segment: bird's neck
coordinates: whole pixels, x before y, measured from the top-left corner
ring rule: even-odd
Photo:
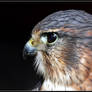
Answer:
[[[75,89],[70,86],[66,86],[62,84],[54,83],[50,80],[49,79],[44,81],[42,86],[40,90],[43,91],[74,91]]]
[[[75,84],[75,83],[69,86],[67,86],[63,84],[53,83],[50,79],[44,80],[43,84],[42,85],[40,90],[45,91],[76,91],[80,90],[78,91],[84,90],[82,91],[86,90],[84,91],[89,90],[89,91],[92,90],[92,73],[90,73],[88,77],[83,83],[79,85]]]

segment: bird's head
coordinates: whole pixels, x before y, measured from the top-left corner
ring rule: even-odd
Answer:
[[[92,29],[92,26],[90,26],[92,21],[90,21],[89,24],[89,29],[87,29],[88,21],[88,16],[92,20],[92,16],[88,14],[83,11],[73,10],[67,10],[65,11],[60,11],[52,14],[47,17],[37,24],[34,28],[32,32],[31,37],[24,47],[24,55],[35,55],[35,63],[36,67],[40,73],[44,76],[45,79],[49,79],[48,78],[54,82],[56,82],[66,84],[72,84],[72,82],[80,83],[88,76],[88,72],[90,69],[89,65],[88,65],[87,60],[89,60],[88,62],[90,62],[91,57],[89,57],[89,53],[90,55],[92,54],[90,51],[90,47],[87,48],[85,45],[86,43],[89,47],[88,42],[92,41],[91,40],[86,38],[88,30]],[[85,31],[85,32],[83,31],[84,29]],[[92,32],[91,30],[90,32]]]

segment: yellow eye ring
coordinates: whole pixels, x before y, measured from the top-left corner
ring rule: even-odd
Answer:
[[[48,33],[44,33],[41,37],[42,42],[46,44],[50,44],[48,45],[53,44],[58,40],[58,35],[55,33],[52,32]]]

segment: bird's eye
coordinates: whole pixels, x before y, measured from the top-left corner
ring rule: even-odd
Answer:
[[[55,43],[58,38],[58,35],[55,33],[52,32],[48,33],[43,33],[41,37],[41,40],[46,44],[51,44]]]

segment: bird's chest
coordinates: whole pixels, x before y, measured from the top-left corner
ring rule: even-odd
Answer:
[[[65,85],[55,83],[55,84],[50,81],[51,80],[48,80],[44,81],[44,82],[41,88],[42,91],[75,91],[75,89],[70,86],[63,86]]]

